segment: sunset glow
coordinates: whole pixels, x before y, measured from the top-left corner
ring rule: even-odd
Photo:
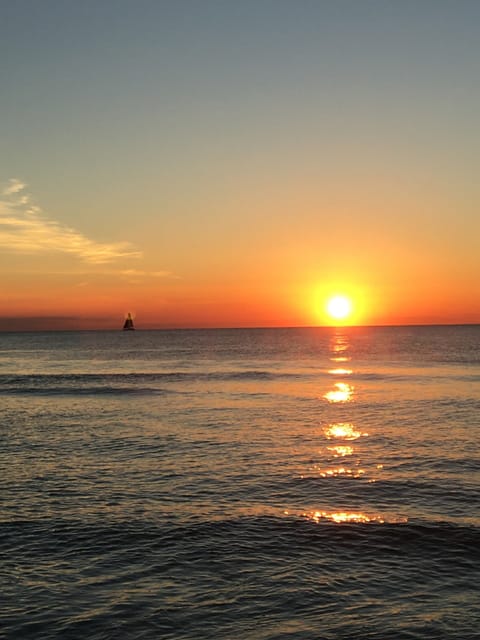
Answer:
[[[437,8],[442,24],[458,47],[443,48],[443,38],[417,39],[418,11],[398,3],[406,23],[379,7],[379,22],[366,19],[369,13],[327,2],[288,4],[276,12],[270,3],[249,2],[240,13],[229,3],[193,3],[186,20],[183,3],[141,2],[137,12],[122,3],[94,3],[86,14],[81,3],[47,3],[38,14],[28,12],[26,3],[10,3],[1,40],[8,84],[3,87],[0,123],[0,263],[2,270],[0,329],[117,329],[126,310],[136,310],[136,328],[347,326],[480,322],[480,297],[471,294],[478,289],[480,218],[476,213],[477,185],[468,169],[476,156],[474,75],[476,48],[463,47],[462,11]],[[408,49],[399,34],[412,20],[414,27]],[[428,15],[428,35],[436,32]],[[154,24],[159,30],[145,37]]]

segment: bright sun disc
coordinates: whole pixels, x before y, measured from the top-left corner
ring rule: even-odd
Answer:
[[[329,316],[337,320],[342,320],[348,317],[351,312],[352,305],[349,299],[343,296],[335,296],[329,300],[326,307],[328,312]]]

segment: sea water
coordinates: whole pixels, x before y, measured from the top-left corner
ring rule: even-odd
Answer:
[[[0,637],[8,639],[176,639],[314,640],[323,639],[474,639],[480,637],[480,511],[478,442],[480,433],[480,326],[418,327],[31,333],[0,333],[0,564],[1,578]]]

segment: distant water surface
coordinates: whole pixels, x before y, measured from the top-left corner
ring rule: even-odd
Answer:
[[[439,639],[474,640],[480,638],[480,483],[478,445],[480,430],[480,326],[441,327],[24,333],[0,333],[0,521],[2,593],[0,637],[8,639],[171,640],[234,639],[244,640]]]

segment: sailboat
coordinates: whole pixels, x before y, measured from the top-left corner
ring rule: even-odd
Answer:
[[[131,313],[128,313],[127,318],[126,318],[123,326],[123,330],[126,331],[131,330],[135,330],[132,317],[131,318]]]

